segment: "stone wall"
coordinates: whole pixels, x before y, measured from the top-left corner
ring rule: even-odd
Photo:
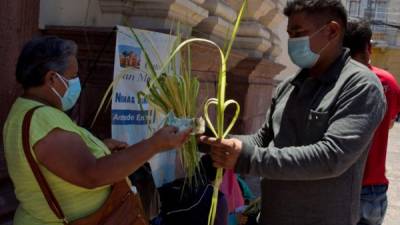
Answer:
[[[24,1],[2,0],[0,3],[0,54],[0,82],[3,86],[0,89],[0,100],[1,104],[0,117],[0,196],[0,224],[8,223],[12,217],[13,213],[17,204],[13,191],[12,184],[8,177],[4,157],[3,146],[2,129],[10,108],[15,98],[19,95],[20,91],[16,83],[15,75],[15,65],[22,45],[34,35],[38,33],[39,0]]]

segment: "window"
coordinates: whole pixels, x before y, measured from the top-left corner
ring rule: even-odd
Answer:
[[[363,18],[369,18],[373,20],[379,20],[384,21],[386,22],[388,10],[388,0],[347,0],[347,6],[349,17]]]
[[[388,5],[388,4],[387,0],[377,0],[372,2],[372,9],[376,9],[374,10],[375,12],[374,19],[386,22],[387,21]]]
[[[388,0],[371,0],[371,9],[373,13],[371,16],[372,18],[372,20],[384,22],[387,22],[388,14]],[[386,26],[382,25],[376,25],[372,27],[372,28],[374,32],[382,32],[382,33],[386,32]]]
[[[387,31],[387,35],[386,40],[387,38],[387,43],[391,46],[397,46],[397,41],[398,33],[397,29],[393,28],[388,28]]]
[[[361,11],[361,0],[348,0],[347,2],[349,14],[350,17],[360,17]]]

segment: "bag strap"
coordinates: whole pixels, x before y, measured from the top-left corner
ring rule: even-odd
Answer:
[[[29,136],[30,130],[31,121],[34,111],[43,106],[38,106],[31,109],[26,113],[23,121],[22,130],[22,139],[24,152],[27,160],[37,181],[44,196],[49,206],[54,213],[58,219],[62,220],[65,225],[69,224],[69,223],[64,214],[59,204],[49,186],[44,176],[34,158],[31,151],[30,144],[30,134]]]

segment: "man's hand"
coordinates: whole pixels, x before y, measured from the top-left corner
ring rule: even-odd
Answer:
[[[115,152],[120,151],[128,147],[128,144],[124,142],[119,141],[114,139],[107,139],[103,140],[103,143],[109,148],[111,152]]]
[[[242,142],[237,139],[225,139],[221,140],[205,136],[201,136],[200,141],[211,146],[211,150],[210,154],[213,161],[213,165],[217,168],[234,169],[237,161],[242,150]]]

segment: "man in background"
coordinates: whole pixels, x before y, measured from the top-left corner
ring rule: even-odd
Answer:
[[[400,89],[398,84],[393,75],[386,71],[376,67],[371,66],[370,62],[371,52],[371,47],[372,31],[369,24],[364,21],[349,21],[344,41],[344,46],[350,48],[352,58],[366,66],[376,74],[380,80],[384,89],[387,102],[387,110],[384,119],[376,131],[372,143],[368,157],[363,179],[361,197],[361,217],[358,225],[378,225],[382,224],[387,207],[387,200],[388,180],[385,174],[385,166],[389,131],[393,126],[397,116],[400,111]]]

